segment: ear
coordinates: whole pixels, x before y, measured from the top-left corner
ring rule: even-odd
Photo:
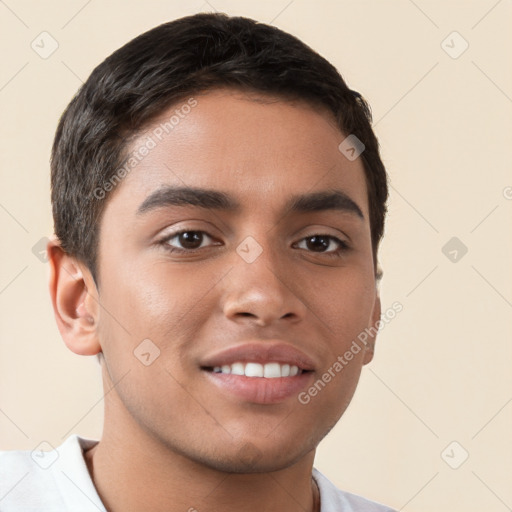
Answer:
[[[101,352],[98,333],[98,323],[100,310],[98,293],[92,275],[85,265],[67,254],[62,248],[59,241],[54,238],[47,243],[47,251],[50,267],[49,289],[57,325],[63,339],[68,348],[76,354],[85,355],[94,355]]]
[[[367,340],[366,344],[364,357],[363,364],[368,364],[373,358],[375,349],[375,345],[378,329],[379,324],[380,326],[381,308],[381,302],[379,292],[376,287],[375,296],[375,301],[374,306],[371,317],[371,324],[367,330],[371,333]]]

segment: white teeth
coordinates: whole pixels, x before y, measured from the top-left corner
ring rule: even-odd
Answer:
[[[263,367],[261,364],[257,363],[247,363],[245,369],[245,376],[250,377],[263,377]]]
[[[235,363],[231,365],[231,374],[238,375],[244,375],[245,373],[245,368],[243,363]]]
[[[277,378],[284,377],[293,377],[303,372],[295,365],[285,364],[281,364],[277,362],[271,362],[264,365],[252,362],[247,363],[237,362],[230,365],[215,366],[212,372],[217,373],[230,374],[251,377]]]
[[[281,377],[281,369],[279,363],[266,363],[263,369],[263,376],[266,378],[277,378]]]

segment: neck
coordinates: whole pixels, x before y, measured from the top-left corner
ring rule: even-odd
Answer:
[[[252,511],[308,512],[319,509],[318,491],[311,477],[314,455],[313,451],[298,462],[284,469],[265,473],[241,474],[223,472],[189,459],[164,445],[142,429],[110,393],[105,404],[105,425],[101,441],[85,454],[86,463],[99,495],[109,512],[150,510],[154,512],[191,512],[205,510],[216,512],[235,510],[239,512]]]

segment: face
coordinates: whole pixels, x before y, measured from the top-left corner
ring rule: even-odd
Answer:
[[[101,309],[98,330],[109,378],[117,385],[113,391],[114,415],[130,418],[140,431],[169,450],[213,468],[235,472],[269,471],[287,467],[309,454],[343,414],[354,393],[362,365],[370,360],[373,352],[364,346],[347,361],[344,356],[362,331],[375,323],[380,313],[375,285],[366,184],[361,159],[350,161],[337,149],[344,137],[327,113],[307,105],[223,90],[197,95],[190,109],[175,105],[152,123],[129,148],[135,152],[144,145],[151,148],[111,194],[102,217],[98,260]],[[181,115],[167,134],[161,127],[178,109]]]

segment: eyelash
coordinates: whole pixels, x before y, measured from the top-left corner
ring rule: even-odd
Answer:
[[[159,242],[160,245],[164,246],[164,249],[171,253],[186,254],[184,253],[193,254],[203,249],[204,248],[190,249],[180,249],[169,245],[169,241],[180,236],[182,233],[200,233],[207,236],[208,238],[213,239],[207,232],[200,230],[184,229],[168,236]],[[344,241],[332,235],[320,233],[315,233],[302,238],[299,242],[312,238],[316,236],[321,237],[326,237],[336,242],[340,247],[334,251],[324,252],[317,252],[317,254],[335,258],[335,257],[339,257],[348,250],[350,249],[349,245]],[[314,254],[315,254],[315,251],[306,251]]]

